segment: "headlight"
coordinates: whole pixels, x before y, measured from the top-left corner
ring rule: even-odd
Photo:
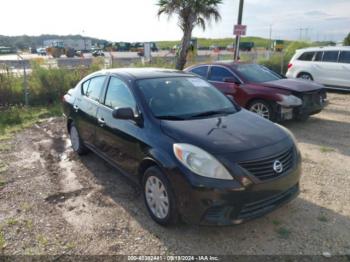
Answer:
[[[295,96],[291,95],[285,95],[279,94],[282,100],[277,102],[279,104],[286,107],[301,106],[302,104],[302,100],[299,98]]]
[[[222,164],[212,156],[208,153],[201,149],[195,146],[188,144],[174,144],[173,147],[174,153],[177,159],[188,168],[193,172],[201,176],[218,179],[229,180],[233,180],[233,178]]]

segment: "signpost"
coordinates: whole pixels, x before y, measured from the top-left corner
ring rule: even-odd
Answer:
[[[240,0],[239,4],[239,8],[238,19],[237,24],[234,29],[234,34],[236,35],[236,39],[234,53],[234,61],[237,61],[239,57],[239,49],[240,37],[241,35],[245,35],[246,31],[246,26],[242,26],[242,20],[243,10],[244,0]],[[235,33],[237,32],[237,34]],[[237,28],[237,31],[236,30]],[[242,34],[243,33],[245,34]]]
[[[246,25],[242,25],[238,24],[239,25],[235,25],[234,28],[234,35],[239,36],[246,35],[246,31],[247,27]]]

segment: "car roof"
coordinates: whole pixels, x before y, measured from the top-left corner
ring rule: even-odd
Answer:
[[[322,47],[310,47],[296,50],[298,51],[296,52],[313,51],[350,51],[350,46],[326,46]]]
[[[187,68],[186,70],[189,69],[191,69],[195,67],[202,66],[211,66],[215,65],[222,66],[230,67],[234,68],[241,64],[252,64],[254,63],[244,62],[236,62],[232,60],[222,60],[218,61],[215,61],[207,63],[203,63],[194,65]]]
[[[192,76],[191,74],[181,71],[173,69],[155,68],[118,68],[114,69],[111,69],[103,70],[100,72],[121,75],[125,77],[135,79],[133,80],[144,79],[156,78],[169,77]]]

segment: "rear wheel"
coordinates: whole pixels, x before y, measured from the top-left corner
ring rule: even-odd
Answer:
[[[172,225],[178,223],[178,213],[177,211],[175,197],[170,184],[165,176],[159,168],[154,165],[146,170],[143,179],[143,190],[145,202],[147,208],[149,213],[153,220],[159,224],[164,225]]]
[[[85,146],[82,140],[81,139],[78,131],[73,122],[70,127],[70,137],[73,150],[80,155],[82,155],[88,152],[88,150]]]
[[[257,114],[262,117],[271,121],[274,121],[275,119],[275,115],[271,106],[267,101],[261,100],[255,100],[249,104],[248,109],[249,110],[252,112]]]
[[[301,73],[296,77],[299,78],[306,80],[313,81],[313,76],[312,78],[311,74],[302,72],[303,73]]]

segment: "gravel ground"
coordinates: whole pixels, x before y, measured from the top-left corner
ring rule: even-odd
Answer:
[[[301,194],[297,199],[264,217],[238,226],[226,227],[207,227],[191,226],[182,224],[171,228],[164,228],[154,223],[147,214],[139,190],[101,159],[93,154],[89,154],[83,157],[76,156],[70,148],[64,128],[64,120],[60,118],[46,120],[16,135],[13,141],[0,141],[0,253],[9,255],[16,254],[138,254],[159,255],[210,254],[214,255],[233,254],[262,254],[279,255],[286,254],[333,255],[350,254],[350,95],[342,94],[329,94],[330,105],[321,113],[304,122],[290,122],[283,124],[294,133],[298,141],[303,157],[303,175],[301,181]]]

